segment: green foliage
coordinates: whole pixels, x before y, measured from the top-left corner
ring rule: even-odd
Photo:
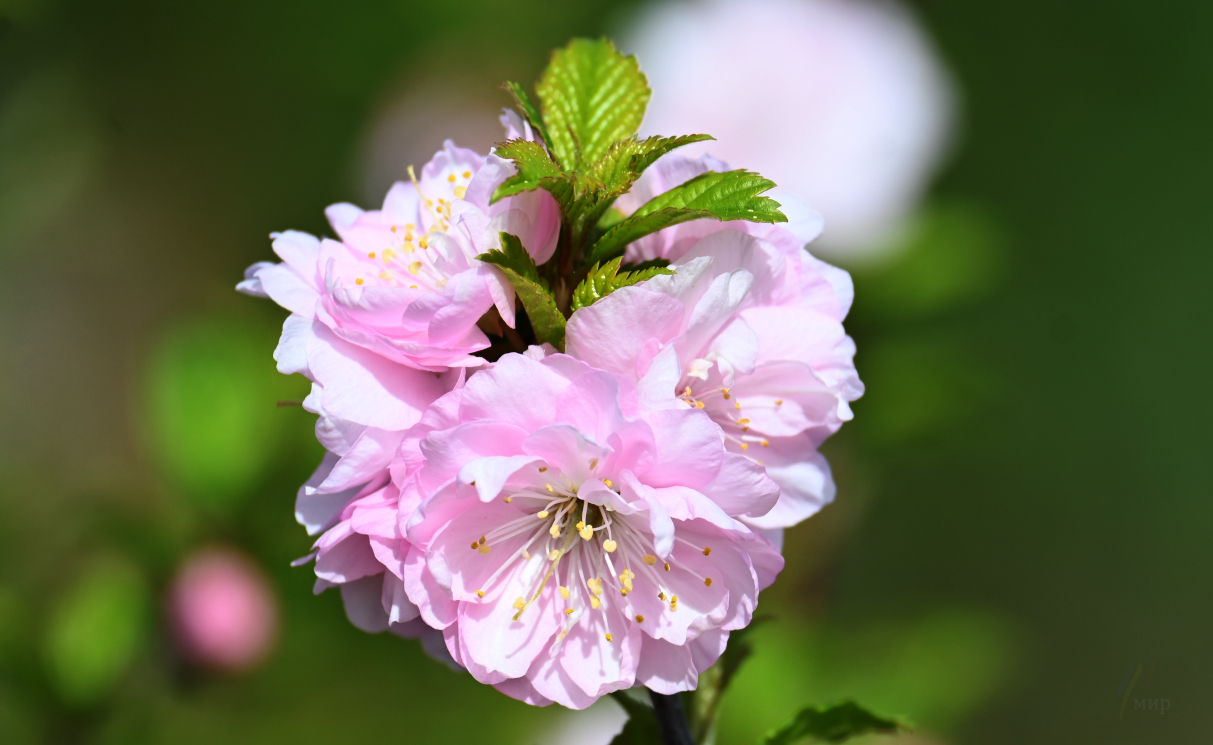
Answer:
[[[305,381],[280,375],[264,352],[278,334],[277,325],[244,316],[190,320],[172,326],[153,351],[148,369],[144,410],[149,448],[161,470],[181,494],[208,510],[229,511],[256,486],[256,480],[271,468],[291,433],[292,415],[276,406],[278,400],[299,400],[308,393]]]
[[[755,628],[769,620],[769,617],[756,617],[744,628],[731,633],[727,647],[716,664],[700,674],[697,689],[684,694],[690,726],[695,740],[701,743],[710,741],[715,730],[716,719],[720,702],[736,673],[753,652],[753,644],[750,636]]]
[[[554,51],[537,87],[542,109],[542,119],[550,136],[545,140],[557,162],[567,169],[577,170],[600,159],[613,143],[635,134],[640,126],[651,92],[634,56],[623,56],[609,40],[575,39],[563,49]]]
[[[874,733],[892,734],[908,727],[898,720],[876,715],[850,701],[827,708],[805,707],[786,723],[770,732],[760,741],[758,745],[791,745],[807,738],[817,742],[839,743],[859,735]]]
[[[526,311],[539,343],[549,343],[563,352],[566,320],[557,306],[546,281],[539,276],[535,263],[516,236],[501,232],[502,249],[494,249],[477,257],[481,261],[495,265],[504,273],[514,287]]]
[[[517,168],[517,173],[501,184],[493,194],[492,202],[522,192],[542,188],[552,192],[557,182],[562,182],[570,178],[550,158],[542,145],[536,142],[524,140],[512,140],[498,145],[496,152],[498,156],[512,160]],[[559,190],[552,193],[560,203]],[[562,209],[568,205],[561,202]]]
[[[655,266],[633,271],[618,272],[622,257],[618,257],[601,267],[597,263],[590,269],[586,277],[573,292],[571,310],[575,311],[580,308],[587,306],[616,290],[657,276],[674,274],[674,271],[667,268]]]
[[[545,143],[550,140],[541,116],[521,85],[512,81],[507,81],[501,86],[511,94],[522,113],[532,127],[542,138]]]
[[[775,186],[774,182],[742,169],[728,172],[707,172],[652,199],[629,217],[608,230],[589,252],[588,261],[602,261],[622,253],[629,243],[670,226],[696,219],[710,218],[724,221],[733,220],[773,223],[788,221],[774,200],[759,195]]]
[[[128,667],[146,638],[150,605],[149,594],[143,579],[133,567],[113,559],[105,559],[93,565],[60,602],[52,613],[45,640],[44,654],[52,682],[63,699],[73,705],[93,704],[110,691]]]
[[[653,709],[631,697],[626,691],[618,691],[610,694],[621,706],[629,716],[622,731],[611,741],[611,745],[663,745],[660,732]]]
[[[652,137],[637,141],[635,136],[615,142],[602,157],[587,169],[590,176],[610,185],[630,184],[659,158],[677,148],[696,142],[715,139],[708,135],[699,134],[674,137]]]

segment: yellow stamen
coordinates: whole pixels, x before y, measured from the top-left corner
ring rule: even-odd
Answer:
[[[657,561],[657,557],[653,555],[649,554],[643,557],[643,561],[650,566],[654,566]]]
[[[571,615],[575,612],[573,608],[568,608],[564,611],[566,614],[566,616]]]
[[[546,467],[545,467],[542,466],[538,468],[539,472],[545,472],[549,469]]]
[[[762,446],[765,447],[769,447],[770,442],[764,439],[760,441]]]
[[[729,389],[725,388],[722,388],[722,390],[723,398],[727,400],[731,398],[730,394]]]
[[[421,261],[415,261],[408,265],[407,269],[411,274],[417,275],[421,269],[423,265]]]
[[[558,525],[554,523],[550,529],[549,532],[553,538],[557,538],[560,534],[560,530]]]
[[[677,611],[678,598],[676,595],[672,595],[670,602],[670,611]]]
[[[471,545],[472,550],[476,550],[479,546],[478,542],[473,541]]]
[[[697,409],[703,409],[705,406],[704,402],[700,401],[695,401],[695,405]]]
[[[709,576],[709,578],[705,578],[705,586],[710,587],[712,584],[712,580]]]
[[[551,493],[554,493],[554,488],[549,484],[545,484],[546,489]]]
[[[356,282],[357,285],[362,285],[365,283],[364,282],[363,278],[356,278],[355,282]]]
[[[368,254],[368,258],[374,259],[376,257],[376,253],[375,252],[371,252]]]
[[[518,597],[513,605],[514,608],[520,611],[524,609],[526,604],[524,597]]]
[[[552,550],[549,555],[549,560],[554,561],[560,556],[560,552],[557,550]]]
[[[664,601],[666,600],[666,596],[663,592],[659,592],[658,597],[660,600]]]
[[[522,551],[522,556],[524,560],[528,560],[530,559],[530,555],[528,551],[524,549]]]
[[[740,403],[739,402],[735,402],[735,406],[736,410],[740,411],[741,407]]]
[[[617,542],[611,539],[608,539],[603,542],[603,547],[605,551],[609,553],[612,553],[617,549]]]
[[[480,554],[485,555],[489,554],[491,549],[490,545],[483,544],[480,545],[478,550]]]
[[[462,174],[464,178],[471,178],[472,175],[470,171],[466,171]]]
[[[567,587],[560,586],[558,589],[560,596],[564,599],[568,599],[570,595],[569,591]]]
[[[637,622],[639,623],[643,623],[644,621],[644,616],[642,615],[636,615],[635,617]]]
[[[670,564],[667,562],[664,563],[664,568],[666,572],[670,571]]]
[[[550,513],[546,510],[537,513],[537,517],[541,519],[546,519],[549,515]]]
[[[587,541],[592,538],[594,532],[592,527],[588,526],[585,526],[578,531],[583,540]]]
[[[710,555],[712,549],[709,547],[705,547],[702,552],[704,556],[706,556]]]
[[[749,425],[751,420],[747,418],[742,418],[737,421],[738,425],[745,426]]]
[[[448,181],[453,184],[456,180],[455,174],[450,174],[448,177]]]
[[[612,487],[613,485],[612,481],[608,478],[603,480],[603,483],[608,487]]]
[[[512,497],[505,497],[503,501],[508,504],[512,502]]]
[[[458,199],[462,199],[466,196],[467,187],[461,185],[454,188],[454,194]]]
[[[601,600],[596,596],[591,596],[590,600],[592,609],[596,609],[600,608],[601,604]]]
[[[748,443],[742,443],[741,442],[740,447],[743,451],[748,449],[749,446]]]
[[[612,640],[612,636],[610,633],[606,633],[605,636],[606,641],[611,642]]]
[[[486,597],[485,596],[485,594],[483,590],[478,590],[474,593],[480,598]]]
[[[784,402],[783,401],[781,398],[780,400],[776,400],[775,403],[776,405],[780,405]]]

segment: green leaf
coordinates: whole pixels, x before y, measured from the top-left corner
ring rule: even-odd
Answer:
[[[610,185],[632,182],[659,158],[677,148],[696,142],[716,139],[708,135],[699,134],[674,137],[652,137],[641,140],[632,137],[618,141],[612,144],[605,154],[588,169],[587,174]]]
[[[539,275],[536,265],[517,237],[512,234],[501,232],[502,249],[494,249],[477,257],[481,261],[495,265],[504,273],[514,287],[525,309],[539,343],[549,343],[563,352],[566,320],[554,301],[547,284]]]
[[[767,733],[758,745],[791,745],[806,738],[816,742],[839,743],[859,735],[874,733],[894,733],[909,728],[906,724],[895,719],[875,715],[851,701],[826,708],[804,707],[790,720],[783,725]]]
[[[542,138],[545,143],[550,142],[542,117],[521,85],[512,81],[506,81],[501,87],[510,92],[520,110],[531,126]]]
[[[566,169],[577,170],[600,159],[614,142],[634,135],[640,126],[651,92],[634,56],[624,56],[607,40],[574,39],[565,49],[556,50],[537,87],[542,109],[542,117],[550,136],[546,141],[557,161]]]
[[[652,708],[636,700],[623,691],[617,691],[610,694],[628,714],[628,719],[622,731],[611,741],[611,745],[662,745],[660,730]]]
[[[738,220],[769,223],[786,222],[787,218],[779,209],[779,203],[760,194],[774,187],[774,182],[753,173],[742,170],[725,172],[707,172],[652,199],[629,217],[605,233],[589,252],[588,261],[601,261],[622,253],[629,243],[670,226],[696,219],[710,218],[723,221]]]
[[[107,557],[91,564],[82,578],[56,605],[49,620],[44,651],[52,682],[64,700],[75,705],[93,704],[110,692],[119,681],[147,641],[152,611],[150,593],[142,576],[131,563]]]
[[[673,275],[674,271],[667,268],[654,266],[630,272],[618,273],[622,257],[618,257],[600,268],[598,264],[593,265],[586,277],[573,292],[571,309],[575,311],[580,308],[587,306],[616,290],[661,275]]]
[[[540,188],[549,189],[554,183],[568,178],[557,164],[553,162],[542,145],[536,142],[524,140],[512,140],[498,145],[495,153],[501,157],[509,159],[515,163],[518,172],[499,186],[492,196],[492,202],[515,194]]]

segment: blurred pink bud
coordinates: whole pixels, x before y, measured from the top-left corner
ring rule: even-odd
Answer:
[[[195,664],[231,672],[246,670],[256,666],[266,655],[273,644],[277,622],[276,601],[262,572],[250,559],[232,549],[207,549],[194,554],[187,559],[173,583],[170,596],[170,613],[174,634],[183,655]]]

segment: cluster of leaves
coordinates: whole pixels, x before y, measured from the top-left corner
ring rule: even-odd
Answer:
[[[681,740],[686,745],[709,745],[714,742],[717,707],[737,672],[753,651],[749,633],[764,619],[756,619],[749,627],[733,633],[728,646],[718,662],[700,676],[697,690],[682,694],[680,703],[686,708],[689,730],[681,735],[664,732],[654,708],[625,692],[611,694],[629,715],[624,727],[611,745],[664,745]],[[784,723],[766,733],[757,745],[792,745],[796,743],[841,743],[858,736],[869,734],[891,734],[907,730],[910,726],[899,720],[874,714],[852,701],[826,707],[806,706]],[[669,727],[667,715],[664,724]]]
[[[539,103],[536,107],[521,85],[511,82],[504,84],[540,141],[518,139],[498,144],[495,154],[513,161],[518,171],[495,191],[493,201],[538,188],[550,193],[559,207],[562,220],[561,238],[553,259],[537,267],[513,236],[503,240],[503,248],[481,255],[481,260],[498,265],[515,286],[538,341],[563,349],[564,322],[571,313],[615,290],[670,271],[661,266],[636,267],[620,265],[629,243],[670,226],[696,219],[739,220],[774,223],[787,221],[776,201],[761,195],[776,184],[745,170],[705,173],[660,195],[625,217],[611,207],[620,196],[628,192],[642,173],[664,155],[687,144],[713,139],[703,134],[639,139],[637,134],[652,92],[634,57],[622,55],[608,40],[577,39],[554,53],[536,88]]]

